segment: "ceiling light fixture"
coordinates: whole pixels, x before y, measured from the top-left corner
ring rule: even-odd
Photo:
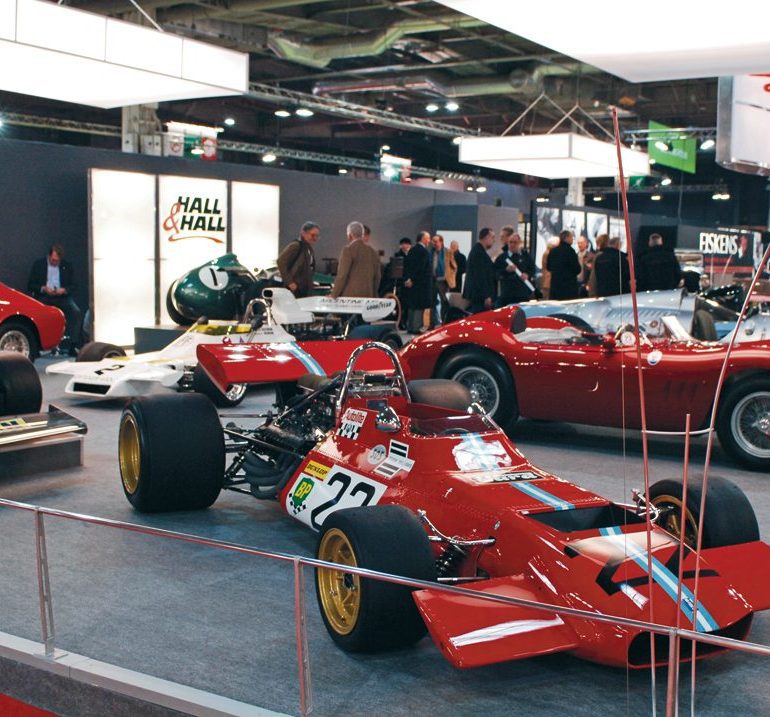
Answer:
[[[242,94],[248,91],[248,55],[135,24],[53,3],[30,0],[0,0],[0,67],[15,69],[0,73],[0,90],[105,108],[177,100]]]
[[[387,144],[383,144],[382,146],[381,144],[380,151],[383,152],[387,152],[391,150],[391,146]]]
[[[654,143],[655,148],[663,152],[668,152],[669,150],[669,145],[665,142],[661,140],[656,140]]]
[[[663,186],[668,186],[672,184],[672,180],[671,178],[666,176],[660,181],[660,185]]]
[[[479,185],[476,189],[475,191],[478,193],[484,193],[487,191],[487,187],[484,185]]]
[[[541,195],[536,198],[536,202],[539,203],[545,203],[549,201],[549,197]]]
[[[300,107],[295,110],[294,114],[299,117],[306,118],[313,117],[314,113],[311,109]]]
[[[717,190],[712,196],[712,200],[721,201],[725,201],[730,199],[731,197],[730,193],[726,190]]]
[[[452,143],[455,145],[460,145],[463,139],[463,137],[459,136],[452,138]]]
[[[279,109],[274,112],[274,116],[281,118],[286,118],[291,117],[291,112],[285,109]]]
[[[591,4],[594,32],[575,32],[585,25],[585,9],[578,3],[558,2],[558,22],[544,22],[542,8],[535,3],[505,3],[498,0],[437,0],[442,4],[519,36],[634,83],[691,78],[701,78],[767,72],[770,39],[768,35],[766,3],[758,3],[754,0],[735,0],[730,3],[730,13],[720,13],[718,23],[710,13],[693,13],[694,3],[655,3],[658,12],[642,12],[634,15],[634,32],[624,32],[624,18],[612,12],[616,5],[608,0],[596,0]],[[603,40],[597,43],[597,35]]]
[[[202,146],[200,144],[196,144],[190,149],[190,153],[197,156],[202,155],[204,154],[204,150]]]
[[[227,126],[231,127],[235,125],[236,124],[236,120],[232,117],[228,117],[224,119],[224,124]]]
[[[466,185],[466,191],[471,192],[475,191],[474,190],[473,186],[471,185]]]
[[[265,163],[272,163],[276,161],[277,157],[277,155],[272,152],[266,152],[262,157],[262,162]]]
[[[444,104],[446,110],[453,112],[458,110],[460,106],[459,105],[456,101],[452,100],[449,101]]]
[[[446,182],[445,181],[444,179],[440,177],[437,177],[433,179],[434,183],[435,184],[442,185]]]
[[[425,106],[426,111],[431,113],[435,112],[439,110],[439,105],[435,103],[430,103]]]
[[[571,132],[562,133],[492,137],[464,137],[459,149],[459,161],[489,168],[552,179],[575,177],[608,177],[617,175],[617,154],[614,144]],[[621,150],[625,172],[629,176],[649,175],[648,155],[622,146]]]
[[[349,174],[348,173],[348,169],[343,167],[339,167],[341,168],[338,168],[338,174],[343,175]]]
[[[707,151],[713,149],[716,145],[715,139],[709,138],[703,141],[700,145],[699,149],[703,151]]]
[[[594,194],[592,198],[594,202],[600,202],[603,200],[603,196],[600,194]]]
[[[655,193],[657,194],[652,194],[650,198],[651,198],[652,201],[661,201],[663,197],[661,196],[663,195],[659,194]]]

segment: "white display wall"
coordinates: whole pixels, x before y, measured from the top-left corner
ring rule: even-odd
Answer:
[[[92,169],[90,173],[90,233],[92,270],[91,303],[93,310],[93,339],[128,346],[134,342],[134,327],[171,323],[165,308],[166,293],[173,281],[192,268],[231,251],[250,269],[274,265],[278,252],[279,218],[279,187],[266,184]]]

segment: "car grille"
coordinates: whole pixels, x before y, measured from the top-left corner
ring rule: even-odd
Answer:
[[[78,392],[105,395],[109,390],[110,386],[106,385],[79,383],[73,383],[73,391]]]

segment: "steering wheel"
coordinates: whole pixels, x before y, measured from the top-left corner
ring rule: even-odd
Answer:
[[[465,435],[470,433],[470,430],[460,427],[450,427],[443,430],[436,435],[440,436],[444,436]]]
[[[633,334],[634,338],[634,342],[628,345],[633,346],[635,343],[636,338],[635,331],[635,325],[628,323],[619,328],[614,335],[615,342],[622,342],[622,337],[624,333],[629,332]],[[651,347],[652,343],[649,337],[640,328],[640,345]]]

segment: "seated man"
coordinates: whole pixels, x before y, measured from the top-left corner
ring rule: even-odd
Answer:
[[[75,355],[81,343],[82,313],[71,295],[75,285],[73,269],[70,263],[63,259],[63,247],[59,244],[52,244],[46,257],[38,259],[32,264],[28,284],[28,290],[31,295],[42,303],[57,307],[64,313],[66,324],[65,335],[61,348],[68,350],[71,355]]]

